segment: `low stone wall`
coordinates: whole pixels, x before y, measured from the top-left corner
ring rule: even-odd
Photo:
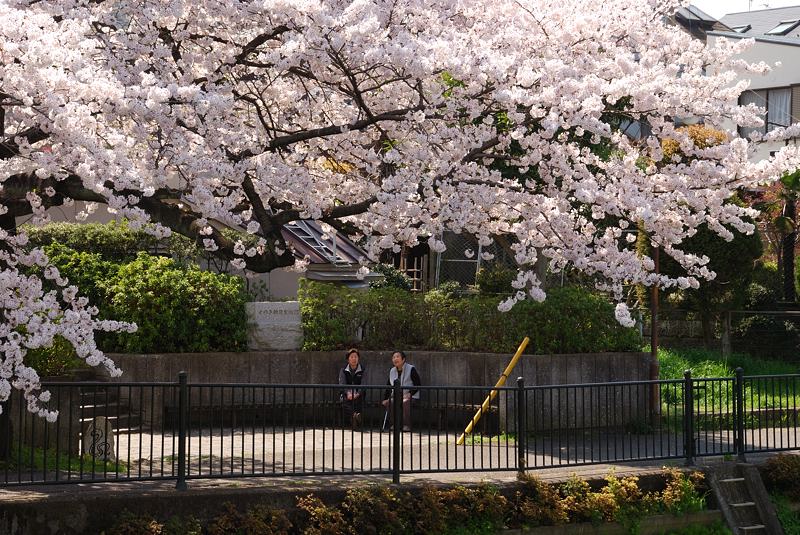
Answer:
[[[345,365],[345,351],[322,352],[271,351],[267,352],[152,354],[145,355],[123,354],[109,355],[125,373],[115,380],[123,382],[149,382],[176,381],[180,370],[188,373],[189,383],[336,384],[339,369]],[[638,352],[621,353],[570,354],[552,355],[523,355],[508,381],[522,376],[528,386],[648,380],[650,371],[650,354]],[[458,386],[466,385],[493,386],[512,357],[506,354],[408,351],[408,361],[416,366],[425,385]],[[386,384],[391,363],[391,351],[365,351],[361,352],[361,365],[366,368],[365,382],[369,384]]]
[[[111,356],[124,371],[124,375],[111,381],[134,382],[175,382],[180,371],[188,372],[189,383],[330,384],[336,384],[339,368],[345,364],[344,351],[326,352],[274,351],[270,352],[159,354],[145,355],[116,354]],[[649,394],[646,386],[623,386],[588,389],[565,388],[554,391],[529,391],[526,401],[528,429],[579,428],[631,425],[646,417],[642,414],[643,402]],[[524,355],[509,378],[508,386],[513,386],[517,377],[523,377],[527,386],[542,385],[568,385],[628,381],[641,381],[650,379],[650,356],[647,352],[545,355]],[[424,385],[453,386],[493,386],[510,360],[510,355],[501,354],[410,351],[407,359],[417,367]],[[366,368],[365,383],[379,385],[387,383],[391,351],[362,351],[361,363]],[[164,416],[157,408],[167,405],[175,405],[176,399],[163,400],[164,390],[147,391],[143,399],[128,399],[132,406],[143,406],[145,424],[160,425]],[[505,407],[505,396],[498,396],[501,428],[513,431],[516,407]],[[206,402],[199,395],[190,400],[194,405]],[[241,396],[248,396],[246,389],[240,389]],[[176,398],[172,390],[165,395]],[[133,389],[131,395],[137,396],[138,390]],[[236,403],[249,402],[243,398]]]

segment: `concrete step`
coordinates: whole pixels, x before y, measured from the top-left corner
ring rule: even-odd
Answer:
[[[757,533],[760,531],[766,532],[766,526],[762,524],[753,524],[755,525],[743,526],[738,526],[738,530],[742,532],[750,534]]]

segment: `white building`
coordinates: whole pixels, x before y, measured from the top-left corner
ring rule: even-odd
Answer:
[[[708,39],[736,39],[751,38],[755,40],[755,44],[742,54],[741,58],[751,63],[765,62],[774,68],[768,74],[761,76],[750,73],[742,73],[741,77],[751,79],[750,89],[741,96],[740,104],[756,103],[767,110],[764,127],[757,129],[763,132],[782,126],[787,126],[800,121],[800,5],[796,6],[727,14],[719,20],[730,30],[712,30],[707,32]],[[756,159],[764,158],[781,146],[775,143],[769,144],[764,143],[755,154]],[[740,135],[747,135],[751,129],[740,129]],[[780,61],[780,67],[775,66]]]

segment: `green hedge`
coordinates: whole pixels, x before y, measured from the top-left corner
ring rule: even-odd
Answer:
[[[150,251],[156,249],[159,240],[143,231],[135,231],[129,228],[127,224],[112,221],[106,224],[51,223],[43,226],[35,226],[27,225],[23,227],[28,236],[31,245],[44,247],[54,245],[59,245],[75,251],[96,254],[106,260],[120,262],[133,260],[140,251]]]
[[[506,353],[514,351],[526,335],[532,340],[526,352],[544,354],[638,350],[642,345],[637,330],[624,328],[615,320],[613,306],[606,299],[576,287],[557,288],[550,291],[546,302],[522,301],[509,312],[503,314],[497,310],[501,297],[483,296],[459,297],[436,291],[419,294],[393,288],[354,290],[331,284],[302,280],[299,294],[304,335],[304,350],[332,350],[358,343],[359,347],[381,349],[397,347],[436,350],[484,351]],[[357,341],[354,337],[360,328],[364,334],[363,340]]]
[[[55,242],[45,248],[51,262],[100,309],[100,319],[111,319],[136,323],[139,329],[134,333],[99,333],[98,338],[99,347],[106,351],[139,353],[170,352],[240,351],[246,350],[246,321],[244,284],[241,278],[199,270],[195,267],[182,265],[170,259],[139,253],[131,262],[117,263],[106,260],[99,254],[75,251]]]

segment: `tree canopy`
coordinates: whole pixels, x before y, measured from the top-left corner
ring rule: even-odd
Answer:
[[[512,237],[519,270],[506,309],[522,298],[545,299],[533,266],[544,255],[552,269],[574,268],[596,276],[620,297],[623,283],[691,287],[712,276],[705,257],[683,252],[682,243],[702,226],[730,239],[729,227],[750,233],[749,209],[725,202],[736,190],[771,181],[799,164],[797,149],[787,146],[766,162],[749,163],[751,141],[731,135],[721,144],[701,148],[675,126],[674,118],[694,117],[717,129],[760,124],[758,107],[737,105],[747,82],[734,82],[733,67],[764,72],[766,65],[743,65],[735,55],[749,45],[747,40],[706,45],[666,21],[683,3],[675,0],[257,0],[91,0],[0,0],[0,201],[3,218],[0,287],[4,317],[0,326],[0,401],[15,387],[25,391],[31,408],[49,417],[35,372],[23,364],[25,352],[64,336],[87,362],[119,372],[94,344],[94,331],[134,327],[95,319],[96,309],[50,265],[42,250],[26,250],[24,232],[16,233],[15,217],[32,214],[34,223],[47,221],[47,208],[81,201],[98,204],[157,235],[180,232],[239,268],[260,271],[302,264],[280,234],[284,224],[310,218],[350,233],[375,259],[380,251],[423,242],[441,252],[445,231],[472,233],[484,245],[500,234]],[[630,232],[637,225],[682,268],[680,277],[654,273],[651,258],[637,255]],[[674,139],[691,161],[662,161],[661,139]],[[257,236],[254,244],[225,237],[229,227]],[[642,124],[644,135],[632,140],[619,125]],[[791,127],[766,134],[776,140],[797,132]],[[33,265],[45,267],[43,280],[24,268]],[[621,304],[617,318],[629,323],[628,310]]]

